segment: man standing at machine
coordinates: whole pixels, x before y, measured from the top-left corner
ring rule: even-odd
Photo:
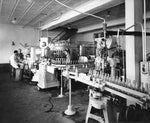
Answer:
[[[70,63],[71,60],[70,55],[70,50],[69,49],[65,49],[66,60],[66,64]]]
[[[19,66],[18,52],[17,50],[14,50],[13,56],[12,54],[9,60],[10,60],[10,65],[14,68],[16,69],[19,68],[20,64]]]
[[[22,73],[20,67],[21,69],[23,64],[21,63],[20,63],[18,55],[18,51],[16,50],[14,50],[13,56],[12,54],[9,60],[10,64],[12,68],[12,72],[11,70],[12,74],[12,76],[15,77],[16,82],[17,81],[21,79],[22,78],[22,74],[20,73]]]

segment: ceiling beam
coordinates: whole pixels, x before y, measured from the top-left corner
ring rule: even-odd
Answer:
[[[103,26],[101,22],[100,23],[94,24],[89,26],[78,28],[78,32],[76,33],[84,33],[90,31],[97,30],[98,29],[102,29]],[[124,25],[125,23],[125,19],[123,18],[119,18],[119,19],[108,21],[107,24],[108,28],[113,27],[113,26]]]
[[[104,26],[100,23],[96,23],[98,24],[93,24],[89,26],[78,28],[77,34],[78,33],[83,33],[95,30],[96,30],[100,29],[99,30],[104,29],[102,27]],[[125,18],[118,18],[120,19],[111,20],[107,22],[107,24],[108,28],[120,26],[118,25],[125,25]],[[150,12],[147,12],[147,18],[149,21],[150,17]],[[148,27],[148,24],[147,25]]]
[[[131,35],[138,36],[142,36],[142,31],[125,31],[123,30],[119,32],[119,35]],[[110,35],[118,35],[118,31],[107,31],[107,34]],[[145,35],[150,36],[150,33],[148,32],[145,33],[147,34]]]
[[[23,27],[24,27],[30,24],[34,19],[35,18],[45,9],[54,1],[52,0],[48,2],[46,2],[46,5],[45,5],[38,10],[35,16],[28,21]]]
[[[0,3],[0,16],[1,14],[3,4],[3,0],[1,0]]]
[[[26,15],[36,2],[35,1],[30,4],[28,5],[30,6],[27,6],[23,14],[19,19],[17,22],[19,24],[25,15]]]
[[[9,18],[10,20],[13,15],[20,1],[21,0],[15,0],[15,3],[10,14],[8,18],[8,22],[9,20]]]
[[[72,10],[71,10],[67,12],[60,18],[61,19],[51,22],[50,22],[42,26],[41,25],[41,30],[44,30],[48,28],[55,28],[55,26],[63,24],[72,20],[74,20],[74,18],[79,18],[77,17],[84,15],[80,13]],[[98,0],[94,0],[90,1],[77,7],[77,8],[74,9],[83,13],[91,11],[94,9],[98,8],[110,2],[112,2],[112,0],[107,0],[103,1],[103,0],[102,1]]]
[[[39,22],[46,19],[47,18],[47,20],[49,15],[52,14],[52,11],[49,12],[46,17],[42,18],[39,19],[38,22],[33,23],[33,25]],[[72,0],[66,0],[64,1],[64,4],[66,4]],[[55,11],[56,11],[62,7],[61,5],[59,7],[55,8]],[[60,12],[61,13],[61,12]],[[61,14],[62,15],[62,14]],[[53,20],[54,20],[54,19]]]

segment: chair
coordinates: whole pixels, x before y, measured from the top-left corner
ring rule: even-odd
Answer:
[[[91,89],[90,88],[89,98],[89,102],[86,118],[86,122],[84,123],[88,123],[89,118],[95,119],[97,121],[101,123],[109,123],[108,119],[107,106],[107,99],[106,97],[102,97],[101,93],[95,91]],[[90,112],[92,111],[92,108],[94,108],[98,110],[99,110],[98,115],[95,113]]]

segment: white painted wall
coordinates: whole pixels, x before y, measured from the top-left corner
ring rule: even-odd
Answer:
[[[14,50],[18,50],[20,47],[23,51],[24,49],[20,44],[20,43],[25,44],[23,43],[28,43],[30,45],[38,46],[39,44],[39,35],[38,30],[31,28],[28,27],[24,28],[23,28],[20,26],[8,24],[4,24],[0,23],[0,63],[8,63],[9,61],[9,57],[10,57]],[[13,45],[12,47],[12,41],[16,42],[15,43],[14,47]]]

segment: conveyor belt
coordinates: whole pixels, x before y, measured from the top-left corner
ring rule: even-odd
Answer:
[[[103,81],[101,78],[102,83],[105,83],[104,90],[111,93],[119,96],[126,99],[131,101],[134,102],[139,103],[137,104],[143,105],[146,101],[146,97],[149,96],[145,93],[135,90],[131,89],[127,87],[124,87],[120,85],[117,85],[117,84],[106,81]],[[96,88],[100,88],[101,84],[91,81],[85,78],[75,76],[75,72],[69,72],[69,78],[81,82],[85,84]],[[67,76],[66,77],[68,76],[67,73],[68,72],[63,72],[63,76]]]

